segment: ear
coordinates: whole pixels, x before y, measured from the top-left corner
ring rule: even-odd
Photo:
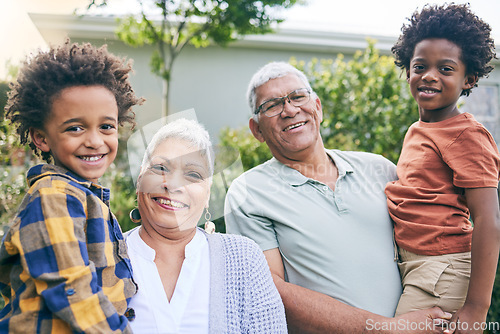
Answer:
[[[140,184],[142,176],[142,165],[139,173],[139,174],[135,183],[136,193],[135,191],[136,196],[139,194]]]
[[[257,140],[261,142],[265,142],[265,138],[264,138],[260,129],[260,125],[252,118],[250,118],[249,123],[249,127],[252,133]]]
[[[406,70],[406,80],[409,84],[410,76],[410,70]]]
[[[478,80],[478,76],[476,75],[467,75],[465,79],[463,89],[470,89],[474,87]]]
[[[37,148],[44,152],[50,152],[50,148],[47,142],[46,135],[44,131],[40,129],[34,128],[30,128],[29,131],[32,142],[34,143]]]
[[[322,122],[323,118],[322,106],[321,101],[319,98],[320,97],[316,97],[315,102],[315,109],[320,123]]]

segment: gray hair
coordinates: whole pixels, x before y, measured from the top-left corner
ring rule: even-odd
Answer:
[[[247,98],[254,120],[258,123],[258,115],[255,114],[256,106],[256,89],[264,84],[270,80],[285,76],[291,74],[295,75],[304,83],[305,87],[310,90],[313,95],[315,95],[307,78],[303,72],[294,67],[288,63],[284,62],[272,62],[262,67],[255,73],[250,81],[247,91]]]
[[[207,159],[210,175],[213,175],[214,169],[214,153],[209,134],[201,124],[194,120],[190,120],[183,118],[179,118],[161,127],[153,137],[151,141],[148,145],[144,155],[141,167],[143,168],[148,165],[151,157],[156,148],[163,142],[168,139],[173,138],[185,140],[195,147],[200,150],[202,156]]]

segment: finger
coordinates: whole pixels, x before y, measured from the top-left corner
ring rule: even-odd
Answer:
[[[448,326],[449,322],[447,319],[439,318],[435,319],[433,319],[433,323],[436,327],[437,326],[441,327]]]

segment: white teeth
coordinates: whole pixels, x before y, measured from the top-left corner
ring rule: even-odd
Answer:
[[[284,131],[286,131],[296,128],[305,124],[305,122],[300,122],[302,123],[297,123],[289,126],[284,129]]]
[[[102,155],[98,156],[94,156],[90,157],[86,156],[81,156],[81,159],[86,161],[93,162],[98,160],[102,158],[104,156]]]
[[[185,205],[181,203],[176,201],[172,201],[167,199],[161,198],[154,199],[161,204],[165,205],[169,205],[169,206],[177,208],[181,208],[185,207]]]
[[[436,91],[432,90],[422,90],[422,92],[429,94],[436,93]]]

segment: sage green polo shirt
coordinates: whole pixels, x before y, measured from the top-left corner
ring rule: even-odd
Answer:
[[[394,257],[392,222],[388,213],[384,191],[386,183],[396,178],[395,165],[381,156],[362,152],[344,152],[336,150],[326,150],[336,164],[339,173],[334,192],[325,184],[306,177],[296,170],[284,165],[274,158],[246,172],[232,182],[226,197],[225,216],[227,232],[246,236],[256,241],[263,251],[279,247],[282,257],[287,281],[328,295],[347,304],[385,316],[393,316],[401,293],[400,275]]]

